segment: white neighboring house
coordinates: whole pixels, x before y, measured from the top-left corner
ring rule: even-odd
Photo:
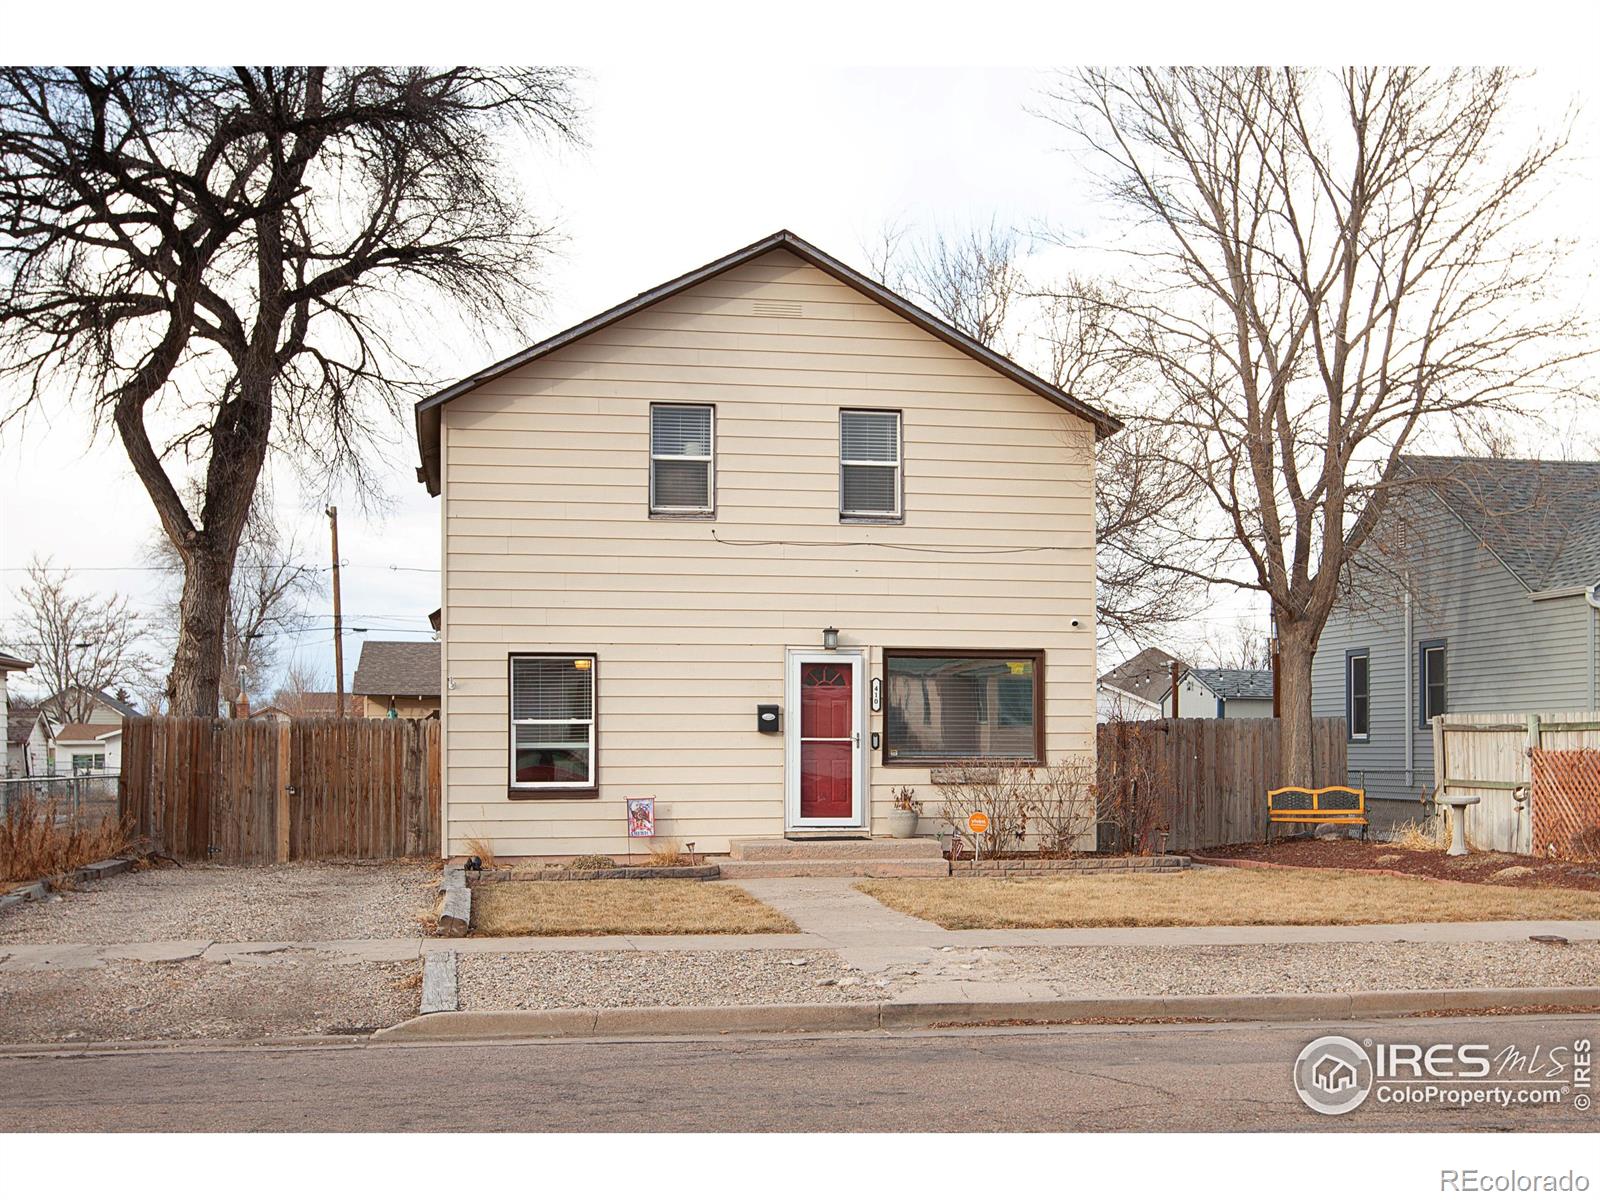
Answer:
[[[34,665],[30,662],[0,652],[0,729],[6,730],[5,744],[0,744],[0,778],[21,773],[10,770],[9,753],[11,739],[9,715],[7,676],[11,673],[25,672]]]
[[[1272,672],[1268,670],[1190,667],[1179,676],[1177,714],[1181,718],[1269,718],[1273,716],[1273,689]],[[1172,716],[1171,687],[1163,689],[1162,716]]]
[[[48,716],[59,709],[63,693],[56,693],[38,702],[40,717],[29,739],[30,775],[64,775],[117,770],[120,766],[122,724],[125,718],[139,715],[135,706],[97,689],[79,689],[91,702],[87,721],[63,723]],[[42,762],[37,762],[31,749],[42,728],[46,744]]]
[[[73,723],[56,728],[52,741],[54,753],[54,773],[74,775],[114,771],[120,768],[122,728],[120,724]]]

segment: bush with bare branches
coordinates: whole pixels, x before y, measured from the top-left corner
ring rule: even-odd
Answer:
[[[1156,831],[1168,828],[1168,798],[1172,784],[1168,755],[1158,752],[1155,731],[1143,723],[1119,723],[1108,745],[1102,742],[1097,771],[1097,811],[1101,829],[1100,848],[1121,853],[1149,854],[1153,848]]]
[[[990,762],[979,760],[959,763],[936,774],[934,782],[941,795],[937,818],[948,825],[962,842],[976,841],[978,852],[984,857],[997,857],[1026,836],[1032,787],[1030,766],[1013,762]],[[967,819],[974,811],[986,814],[989,821],[986,832],[974,836],[968,830]]]
[[[1083,754],[1066,757],[1029,769],[1031,788],[1029,807],[1038,828],[1039,848],[1043,854],[1060,857],[1072,857],[1081,841],[1089,840],[1092,846],[1096,828],[1098,791],[1095,759],[1092,755]]]
[[[131,825],[110,814],[97,820],[59,821],[56,803],[41,804],[27,787],[13,787],[0,818],[0,880],[22,882],[55,877],[83,866],[123,854],[135,843]]]

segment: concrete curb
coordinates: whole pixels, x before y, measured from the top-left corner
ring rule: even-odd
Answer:
[[[372,1034],[372,1042],[494,1040],[743,1033],[856,1032],[1009,1022],[1048,1024],[1150,1019],[1225,1021],[1280,1020],[1326,1021],[1406,1016],[1427,1011],[1513,1007],[1600,1007],[1600,987],[1450,989],[1418,991],[1202,996],[1097,997],[987,1002],[881,1002],[841,1004],[438,1012],[420,1016]]]

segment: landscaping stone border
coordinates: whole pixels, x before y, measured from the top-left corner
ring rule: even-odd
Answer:
[[[720,877],[720,867],[714,864],[696,866],[655,867],[643,866],[621,866],[613,868],[579,870],[562,867],[555,867],[517,874],[510,868],[486,869],[479,874],[479,882],[511,882],[579,881],[613,879],[676,879],[709,880]]]
[[[951,877],[983,877],[987,878],[1038,877],[1055,875],[1171,873],[1189,869],[1192,858],[1182,855],[1155,855],[1112,858],[1087,857],[1064,859],[998,859],[952,862]]]
[[[130,871],[137,861],[132,858],[113,858],[89,864],[79,868],[14,888],[0,898],[0,913],[27,902],[42,901],[52,890],[61,890],[63,884],[72,884],[106,879]]]

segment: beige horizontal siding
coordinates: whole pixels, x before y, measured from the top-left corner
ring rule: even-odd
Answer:
[[[1050,754],[1093,751],[1094,697],[1092,434],[1089,426],[799,260],[779,251],[712,280],[451,401],[442,427],[446,700],[445,806],[450,851],[482,837],[501,855],[627,853],[623,797],[655,795],[659,833],[716,853],[732,838],[782,832],[784,739],[755,732],[755,705],[783,701],[785,647],[815,647],[826,624],[839,626],[843,644],[870,648],[870,675],[881,676],[883,647],[1045,650],[1046,745]],[[601,796],[507,798],[507,653],[549,651],[597,654]],[[711,520],[651,519],[647,513],[649,408],[652,401],[716,404],[716,517]],[[837,512],[839,407],[898,407],[903,413],[905,521],[895,524],[840,523]],[[868,775],[872,822],[882,823],[894,787],[911,783],[931,809],[938,803],[925,767],[883,766],[873,751]],[[730,545],[736,541],[811,542],[819,545]],[[798,317],[771,307],[800,304]]]

